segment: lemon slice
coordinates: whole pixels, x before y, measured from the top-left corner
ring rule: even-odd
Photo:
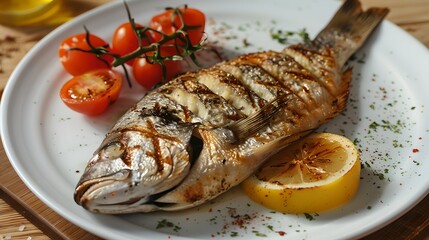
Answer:
[[[262,166],[258,171],[243,182],[242,186],[247,195],[254,201],[261,204],[266,207],[278,211],[288,213],[313,213],[325,211],[334,208],[347,202],[355,195],[358,189],[360,176],[360,161],[359,152],[351,141],[343,136],[327,133],[315,133],[292,144],[275,155]]]

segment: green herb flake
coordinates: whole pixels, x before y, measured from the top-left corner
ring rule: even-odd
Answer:
[[[384,174],[382,173],[377,173],[379,174],[375,174],[379,177],[380,180],[384,180],[385,178]]]
[[[363,64],[365,63],[366,53],[363,53],[361,57],[361,58],[358,59],[357,62]]]
[[[251,232],[255,234],[255,236],[262,237],[267,237],[267,235],[258,231],[255,230]]]
[[[217,216],[214,217],[210,219],[209,218],[209,222],[216,224],[217,224]]]
[[[381,123],[375,122],[376,121],[372,122],[369,126],[369,129],[376,131],[377,131],[378,128],[382,128],[385,131],[390,131],[394,133],[400,134],[402,133],[402,129],[405,128],[405,124],[400,120],[395,121],[397,122],[392,122],[388,120],[381,120]]]
[[[249,43],[247,39],[245,37],[242,41],[244,47],[248,47],[252,45],[253,44]]]
[[[156,228],[157,229],[168,227],[174,227],[174,224],[173,223],[166,220],[166,219],[162,219],[164,220],[158,221],[158,224]]]
[[[165,228],[173,228],[173,231],[177,232],[182,229],[181,228],[180,226],[176,225],[169,221],[165,219],[164,219],[160,221],[158,221],[157,227],[156,225],[156,229]]]
[[[403,144],[399,143],[398,140],[397,141],[396,139],[392,141],[392,144],[394,148],[403,148],[404,147]]]
[[[290,44],[291,42],[291,37],[293,40],[293,37],[298,37],[302,40],[300,41],[308,42],[310,41],[310,37],[305,28],[304,29],[297,31],[288,31],[278,30],[276,31],[272,29],[270,32],[271,36],[272,39],[275,40],[281,44]]]
[[[307,220],[312,221],[314,220],[314,218],[311,214],[307,213],[304,213],[305,216]]]
[[[381,126],[376,122],[372,122],[369,126],[369,128],[376,131],[377,127]]]
[[[173,231],[178,232],[182,229],[180,226],[176,225],[173,227]]]
[[[353,140],[353,144],[356,146],[360,144],[360,140],[356,138]]]

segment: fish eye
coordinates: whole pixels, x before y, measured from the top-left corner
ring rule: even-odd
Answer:
[[[124,155],[125,148],[121,142],[113,142],[104,146],[99,153],[100,159],[107,160],[113,160],[122,157],[123,153]]]

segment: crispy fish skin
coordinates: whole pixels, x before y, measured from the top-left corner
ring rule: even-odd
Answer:
[[[347,100],[351,78],[351,69],[341,70],[346,61],[363,43],[388,12],[386,8],[372,8],[363,12],[358,0],[347,0],[329,23],[313,41],[291,46],[280,52],[269,51],[245,55],[197,72],[185,74],[152,91],[120,118],[89,162],[76,188],[74,196],[76,202],[90,211],[111,214],[155,211],[159,210],[172,211],[193,207],[214,198],[241,182],[258,168],[267,158],[292,142],[306,135],[344,110]]]

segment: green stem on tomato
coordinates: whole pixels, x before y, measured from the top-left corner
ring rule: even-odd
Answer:
[[[132,86],[129,76],[128,72],[124,64],[122,64],[121,67],[123,68],[127,82],[129,87],[132,88]]]
[[[200,65],[196,58],[195,53],[203,48],[206,38],[203,38],[197,45],[192,45],[191,41],[186,31],[200,27],[201,26],[189,26],[185,24],[180,8],[174,8],[174,13],[172,17],[172,23],[178,30],[169,35],[162,32],[146,27],[138,28],[135,23],[134,18],[132,18],[128,4],[124,1],[125,8],[127,12],[128,19],[137,37],[139,47],[134,51],[126,55],[121,56],[110,51],[107,46],[99,47],[94,47],[89,40],[90,33],[88,29],[84,26],[86,34],[86,40],[91,50],[87,50],[76,48],[71,48],[68,50],[75,50],[95,54],[97,58],[104,62],[107,66],[109,63],[100,57],[104,55],[111,55],[114,59],[111,65],[113,67],[122,66],[124,70],[129,85],[131,88],[131,84],[125,64],[130,60],[143,57],[147,59],[150,64],[161,64],[163,71],[163,76],[164,80],[166,71],[164,61],[167,60],[182,60],[185,56],[189,56],[192,61],[198,66]],[[162,56],[160,47],[168,42],[173,40],[176,52],[181,54],[170,56]],[[143,46],[142,38],[148,39],[146,32],[151,31],[161,35],[161,40],[156,43],[153,43],[148,46]],[[176,26],[174,20],[174,15],[178,15],[182,26],[180,27]],[[153,55],[149,56],[145,53],[148,53],[153,51]],[[185,44],[180,45],[178,41]],[[183,8],[187,8],[186,4]],[[173,8],[165,8],[169,10]]]
[[[115,58],[114,59],[113,63],[112,61],[112,66],[114,67],[125,64],[128,61],[142,56],[143,54],[157,50],[158,46],[157,48],[156,44],[152,44],[147,47],[141,47],[136,50],[130,54]]]

